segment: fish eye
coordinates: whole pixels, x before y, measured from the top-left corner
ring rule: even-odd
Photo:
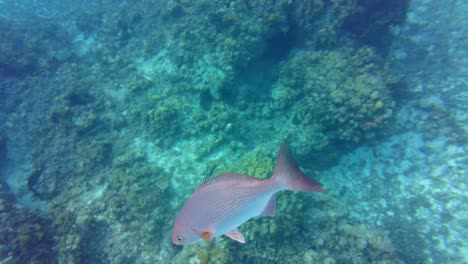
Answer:
[[[184,239],[180,236],[176,236],[178,237],[176,238],[178,242],[182,242],[183,240]]]

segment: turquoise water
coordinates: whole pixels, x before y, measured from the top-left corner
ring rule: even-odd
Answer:
[[[158,1],[86,1],[79,4],[51,1],[0,1],[0,239],[0,263],[467,263],[467,137],[468,129],[467,66],[468,5],[463,1],[363,1],[292,0],[276,1]],[[286,142],[300,167],[329,191],[322,193],[283,192],[279,195],[276,217],[257,217],[240,226],[247,243],[242,244],[225,237],[182,247],[173,245],[170,238],[173,221],[184,202],[204,179],[226,172],[240,173],[259,178],[270,178],[281,142]]]

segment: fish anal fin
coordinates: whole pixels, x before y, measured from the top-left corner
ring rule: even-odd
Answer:
[[[241,243],[245,243],[245,239],[243,235],[238,229],[234,229],[227,233],[225,235],[230,238]]]
[[[271,196],[267,204],[261,213],[260,216],[271,216],[271,217],[275,216],[276,208],[276,196],[275,194]]]
[[[206,241],[212,240],[213,238],[213,232],[211,231],[203,231],[199,233],[200,237]]]

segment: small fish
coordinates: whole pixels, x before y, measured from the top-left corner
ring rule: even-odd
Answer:
[[[275,216],[276,194],[280,191],[286,190],[312,192],[321,192],[325,191],[319,183],[309,178],[303,174],[289,154],[286,146],[284,143],[280,148],[273,174],[270,178],[262,180],[247,176],[230,173],[222,174],[216,177],[205,180],[194,192],[184,205],[177,216],[174,223],[171,236],[172,242],[177,245],[183,245],[192,244],[204,240],[211,240],[216,237],[224,235],[241,243],[245,243],[245,238],[237,228],[250,219],[256,216]]]

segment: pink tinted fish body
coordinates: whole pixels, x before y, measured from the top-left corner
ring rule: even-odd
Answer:
[[[283,190],[314,192],[324,191],[319,183],[305,176],[290,157],[286,146],[282,145],[280,149],[273,175],[268,179],[262,180],[247,176],[228,173],[209,179],[202,183],[186,202],[176,217],[171,235],[173,243],[179,245],[191,244],[204,240],[210,240],[218,236],[225,235],[244,244],[245,238],[236,228],[255,216],[274,216],[276,203],[276,193]]]

